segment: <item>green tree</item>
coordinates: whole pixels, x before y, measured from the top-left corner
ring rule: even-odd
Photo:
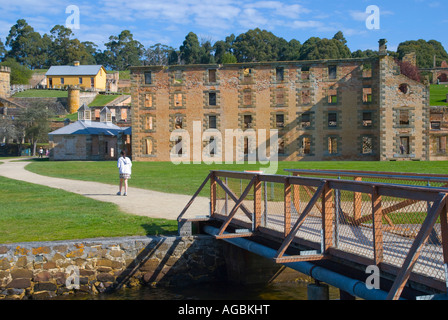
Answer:
[[[221,63],[224,64],[229,64],[236,63],[238,62],[236,57],[231,53],[229,52],[227,52],[222,55]]]
[[[144,47],[139,41],[134,39],[132,33],[128,30],[124,30],[117,36],[109,36],[109,42],[105,44],[106,50],[105,49],[101,58],[103,62],[102,64],[111,69],[116,70],[127,70],[129,66],[136,66],[141,65],[144,52]]]
[[[158,43],[154,45],[145,50],[145,56],[146,58],[145,63],[152,65],[166,66],[169,62],[170,54],[174,49],[172,47]]]
[[[0,38],[0,60],[2,60],[5,56],[7,52],[4,44],[1,40]]]
[[[93,64],[95,60],[91,52],[94,47],[92,47],[93,42],[86,42],[87,47],[89,45],[89,49],[77,39],[73,39],[71,38],[74,34],[71,29],[61,25],[55,25],[50,31],[50,37],[51,43],[48,48],[48,57],[49,55],[48,64],[51,65],[67,65],[71,64],[75,61],[78,61],[82,64]]]
[[[51,114],[47,107],[45,103],[40,103],[30,108],[28,108],[17,117],[17,128],[24,128],[25,137],[33,146],[33,155],[36,155],[36,151],[37,143],[42,142],[48,141],[48,134],[50,131],[50,120]]]
[[[200,63],[201,57],[201,49],[200,44],[198,38],[196,34],[192,32],[190,32],[185,38],[182,45],[180,47],[180,55],[181,61],[186,64],[195,64]]]
[[[215,63],[215,59],[213,53],[214,48],[211,44],[211,40],[202,40],[201,43],[199,54],[199,63],[204,64],[211,64]]]
[[[45,51],[47,50],[46,45],[39,33],[34,30],[24,19],[19,19],[16,24],[12,26],[6,39],[6,44],[10,49],[7,54],[7,57],[11,57],[15,59],[20,63],[25,65],[32,69],[37,68],[42,68],[45,64]]]
[[[342,32],[338,32],[333,39],[323,39],[316,37],[312,37],[307,40],[302,46],[300,52],[300,60],[309,60],[332,59],[342,59],[351,57],[351,50],[347,47],[345,39],[343,36]]]
[[[286,43],[282,52],[281,60],[288,61],[296,61],[300,59],[300,50],[302,45],[301,44],[298,40],[294,39],[291,39],[287,44]]]
[[[250,62],[273,61],[282,60],[282,53],[287,43],[285,40],[276,36],[271,32],[257,28],[256,29],[250,30],[236,37],[232,44],[232,52],[236,57],[239,62]]]
[[[7,66],[11,69],[11,73],[10,80],[11,84],[28,84],[33,72],[27,67],[17,62],[14,58],[8,57],[3,61],[0,65]]]
[[[397,49],[398,58],[401,59],[408,53],[415,52],[417,57],[417,66],[420,68],[432,68],[434,65],[434,56],[436,56],[436,65],[439,66],[443,60],[448,60],[448,54],[445,49],[441,43],[435,40],[426,41],[426,40],[421,39],[419,40],[407,41],[400,43]]]

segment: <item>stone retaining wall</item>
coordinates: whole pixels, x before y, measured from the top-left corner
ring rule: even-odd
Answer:
[[[115,290],[125,286],[149,285],[158,286],[177,286],[206,281],[216,281],[225,279],[226,269],[220,242],[216,241],[211,237],[201,235],[188,237],[135,237],[46,242],[37,242],[6,244],[0,244],[0,299],[44,299],[77,293],[88,293],[95,294]]]

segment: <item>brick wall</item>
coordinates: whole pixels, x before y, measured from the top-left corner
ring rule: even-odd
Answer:
[[[207,236],[183,237],[136,237],[46,242],[37,242],[6,244],[0,244],[0,299],[46,299],[58,296],[79,293],[95,294],[125,287],[131,287],[139,285],[166,286],[183,286],[204,281],[222,280],[225,275],[225,263],[219,242]]]
[[[216,65],[195,65],[160,67],[135,67],[131,69],[131,86],[133,117],[133,129],[132,144],[134,160],[147,161],[170,161],[170,154],[177,141],[170,141],[170,135],[176,127],[177,118],[190,137],[183,137],[183,141],[189,141],[190,157],[193,161],[193,123],[197,120],[202,131],[208,128],[210,116],[215,116],[218,131],[224,136],[225,129],[264,130],[278,129],[283,151],[279,160],[382,160],[393,159],[399,147],[397,143],[405,133],[409,135],[411,150],[407,159],[426,159],[428,154],[425,142],[429,118],[427,88],[399,74],[391,57],[381,58],[291,62],[259,63]],[[412,113],[410,128],[396,128],[394,121],[394,109],[408,107]],[[402,82],[408,84],[411,91],[404,95],[397,89]],[[201,148],[209,143],[197,137]],[[234,146],[233,154],[242,149],[242,146]],[[257,146],[264,144],[264,140],[257,142]],[[183,144],[183,151],[188,150]]]

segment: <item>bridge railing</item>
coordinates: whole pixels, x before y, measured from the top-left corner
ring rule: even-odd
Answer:
[[[179,217],[181,219],[191,203],[208,181],[210,188],[210,210],[211,218],[222,222],[216,238],[247,237],[265,234],[279,239],[280,243],[275,260],[280,263],[338,258],[364,265],[376,265],[382,271],[395,276],[394,284],[390,292],[390,298],[395,299],[399,297],[409,278],[440,291],[446,291],[445,283],[446,279],[445,267],[448,260],[447,189],[440,187],[415,186],[346,179],[312,178],[300,176],[266,175],[253,172],[212,171]]]

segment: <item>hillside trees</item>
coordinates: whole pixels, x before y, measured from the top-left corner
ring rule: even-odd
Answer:
[[[408,53],[415,52],[417,57],[417,66],[420,68],[432,68],[434,65],[434,56],[436,56],[436,63],[439,67],[441,63],[444,60],[448,61],[448,54],[441,43],[435,40],[426,41],[426,40],[421,39],[419,40],[415,40],[407,41],[400,43],[397,49],[398,58],[401,59]]]

